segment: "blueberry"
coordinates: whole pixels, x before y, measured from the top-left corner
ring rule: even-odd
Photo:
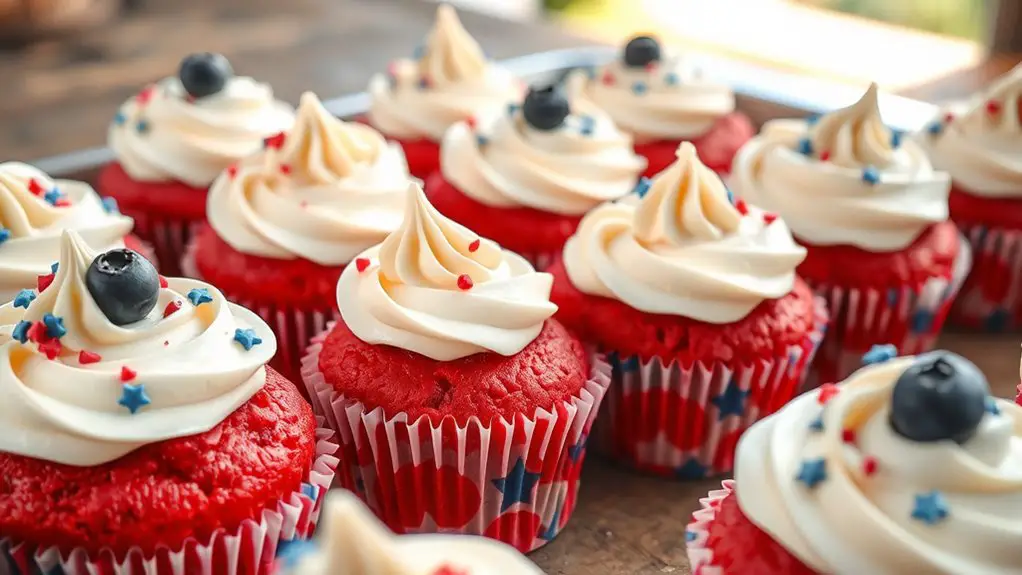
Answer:
[[[563,125],[570,112],[568,100],[560,89],[552,85],[541,88],[531,88],[525,98],[522,108],[523,115],[527,123],[537,130],[548,131],[556,129]]]
[[[186,92],[194,98],[201,98],[215,94],[223,90],[229,80],[233,75],[233,70],[228,60],[222,54],[208,53],[198,53],[187,56],[182,62],[179,69],[179,79]]]
[[[898,379],[893,390],[890,423],[896,432],[907,439],[922,442],[949,440],[962,443],[972,437],[986,413],[986,403],[990,393],[987,381],[981,371],[970,361],[956,354],[945,351],[935,351],[917,356],[915,360]]]
[[[626,66],[634,68],[639,68],[644,67],[651,63],[660,61],[661,57],[661,46],[655,38],[648,36],[638,36],[631,39],[624,48],[623,59]]]
[[[114,249],[100,255],[94,260],[88,269],[85,277],[87,289],[102,312],[113,324],[121,326],[139,321],[146,317],[157,304],[160,286],[159,275],[151,263],[141,255],[129,249]]]

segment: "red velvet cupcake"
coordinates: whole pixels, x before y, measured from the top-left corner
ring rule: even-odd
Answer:
[[[397,533],[436,532],[484,535],[510,544],[524,552],[537,548],[554,538],[573,513],[587,437],[609,381],[609,368],[601,356],[589,356],[578,340],[551,318],[556,308],[549,300],[551,276],[535,272],[525,259],[447,219],[429,205],[420,188],[411,186],[404,223],[381,244],[358,257],[365,264],[344,269],[336,289],[342,319],[314,341],[303,363],[303,375],[315,408],[338,431],[346,464],[339,474],[341,486],[358,492],[382,520]]]
[[[646,162],[632,151],[630,138],[618,130],[606,115],[595,109],[572,111],[563,93],[554,87],[532,88],[521,105],[512,104],[506,112],[453,126],[445,136],[441,156],[441,170],[427,180],[426,190],[431,202],[440,212],[525,257],[538,269],[542,269],[557,256],[585,213],[599,204],[625,196],[633,190]]]
[[[293,384],[265,365],[277,347],[269,327],[253,313],[228,303],[215,288],[194,280],[162,279],[145,259],[121,248],[96,255],[74,231],[63,236],[59,266],[51,283],[24,309],[12,303],[0,308],[0,471],[7,480],[0,496],[0,563],[23,573],[118,573],[123,574],[266,573],[279,543],[307,537],[315,526],[320,496],[332,481],[336,449]]]
[[[490,62],[479,45],[463,27],[453,7],[442,3],[438,8],[435,24],[412,59],[401,59],[391,63],[386,74],[373,76],[368,89],[371,97],[370,108],[365,120],[388,138],[402,144],[412,175],[424,179],[438,169],[440,162],[440,143],[447,128],[476,114],[485,114],[503,109],[508,102],[518,101],[522,90],[521,82],[508,71]]]
[[[958,324],[994,332],[1022,327],[1022,277],[1018,272],[1022,267],[1022,146],[1017,135],[1020,123],[1020,93],[1022,89],[1022,66],[1016,68],[967,101],[957,102],[945,107],[917,138],[927,151],[934,166],[949,173],[952,180],[950,207],[951,219],[967,238],[972,248],[973,260],[972,270],[952,308],[951,321]]]
[[[0,304],[20,298],[20,305],[27,305],[41,283],[49,280],[52,273],[51,267],[60,255],[61,234],[66,230],[76,230],[92,247],[103,250],[128,247],[153,260],[152,251],[131,233],[133,221],[118,212],[116,203],[108,199],[101,199],[87,183],[68,180],[53,180],[43,172],[29,165],[18,162],[0,163]]]
[[[685,533],[692,573],[728,575],[841,575],[927,573],[965,574],[1017,572],[1019,565],[1017,505],[1022,498],[1022,486],[1015,471],[1022,462],[1020,454],[1022,409],[1009,401],[992,397],[986,380],[975,365],[951,352],[932,352],[918,356],[894,359],[860,370],[841,385],[830,384],[802,396],[748,430],[739,443],[734,481],[725,481],[722,490],[710,492]],[[871,361],[885,354],[871,353]]]
[[[676,162],[636,195],[592,210],[565,247],[563,258],[548,270],[555,277],[552,299],[558,306],[558,320],[606,353],[614,369],[601,441],[615,461],[645,472],[684,479],[694,479],[730,471],[736,439],[751,423],[777,409],[796,395],[827,321],[824,307],[794,272],[806,251],[794,243],[784,221],[739,202],[733,206],[719,176],[699,161],[693,145],[685,143],[678,150]]]
[[[884,125],[880,116],[877,87],[874,83],[857,103],[811,120],[773,120],[738,154],[730,181],[735,195],[784,216],[797,240],[808,248],[808,256],[797,271],[827,302],[832,320],[811,375],[811,383],[839,381],[857,368],[860,356],[874,344],[891,343],[902,353],[917,353],[932,348],[971,262],[969,247],[948,219],[948,175],[933,168],[919,144]]]
[[[99,186],[102,193],[116,199],[124,213],[134,218],[138,235],[152,245],[167,274],[178,275],[178,266],[194,225],[205,220],[206,190],[221,171],[261,148],[264,139],[288,128],[293,121],[294,111],[290,105],[274,99],[271,88],[248,77],[234,76],[229,63],[221,54],[192,54],[183,61],[177,77],[169,77],[145,88],[121,107],[108,130],[108,143],[117,159],[100,173]]]
[[[298,377],[301,358],[311,337],[323,331],[336,314],[334,290],[341,270],[365,249],[380,242],[401,223],[405,191],[410,180],[402,151],[368,126],[340,121],[323,108],[313,93],[303,94],[294,129],[275,138],[268,148],[225,172],[211,187],[208,209],[209,224],[200,228],[183,264],[183,269],[220,287],[229,299],[260,314],[278,336],[278,353],[270,364],[289,377]]]
[[[645,175],[650,177],[662,171],[674,161],[676,149],[681,142],[690,142],[695,146],[704,164],[719,173],[728,173],[737,150],[755,134],[755,129],[748,117],[735,110],[735,98],[731,88],[704,79],[700,70],[690,57],[663,53],[657,40],[648,36],[637,36],[627,43],[618,59],[604,66],[577,73],[569,81],[573,100],[580,99],[605,109],[618,127],[634,137],[635,152],[649,160]]]

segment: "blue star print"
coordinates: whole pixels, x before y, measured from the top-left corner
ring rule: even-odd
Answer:
[[[607,357],[608,361],[611,365],[614,371],[622,373],[629,373],[638,371],[639,365],[638,356],[633,356],[623,360],[622,360],[616,352],[611,352]]]
[[[128,409],[131,414],[135,414],[143,407],[150,404],[151,400],[145,392],[144,384],[133,385],[131,384],[125,384],[122,388],[122,397],[118,400],[118,404]]]
[[[919,309],[913,315],[911,321],[912,326],[911,327],[914,333],[924,333],[930,331],[930,329],[934,320],[934,314],[925,309]]]
[[[569,446],[568,451],[569,457],[573,462],[577,463],[584,453],[585,451],[587,441],[587,437],[581,437],[576,445]]]
[[[871,365],[885,362],[897,357],[897,348],[892,344],[875,344],[862,357],[862,363],[865,365]]]
[[[921,521],[929,525],[934,525],[945,519],[949,513],[946,501],[940,492],[935,489],[927,493],[915,495],[915,502],[911,517]]]
[[[202,304],[212,302],[213,299],[207,288],[196,288],[189,291],[186,297],[187,297],[194,306],[198,306]]]
[[[16,308],[28,308],[30,303],[35,300],[37,296],[33,290],[27,289],[22,289],[16,296],[13,301],[13,306]]]
[[[31,327],[32,323],[22,320],[17,323],[12,331],[12,338],[21,343],[27,342],[28,338],[28,331]]]
[[[691,458],[681,466],[675,469],[675,475],[678,479],[687,480],[701,479],[706,477],[708,468],[700,463],[696,458]]]
[[[263,340],[261,338],[257,337],[253,329],[239,329],[241,328],[235,330],[234,341],[238,342],[246,351],[250,351],[255,346],[261,344]]]
[[[63,324],[63,318],[47,313],[42,318],[43,323],[46,328],[46,332],[49,337],[60,339],[68,332]]]
[[[826,479],[826,461],[822,458],[817,458],[804,461],[802,463],[796,479],[805,484],[808,488],[813,488]]]
[[[311,484],[307,483],[303,483],[300,488],[301,492],[314,502],[318,497],[318,488]]]
[[[502,492],[501,512],[505,511],[518,502],[529,503],[532,497],[532,493],[540,478],[540,474],[527,472],[523,458],[518,458],[514,466],[509,470],[508,475],[502,478],[492,480],[493,485]]]
[[[718,419],[723,420],[729,415],[734,415],[741,416],[744,412],[744,404],[749,392],[741,389],[735,381],[731,380],[722,394],[710,400],[718,409]]]
[[[556,509],[554,514],[550,522],[549,526],[547,526],[539,536],[542,539],[546,541],[551,541],[558,535],[559,526],[558,528],[561,513],[562,505],[559,505]]]

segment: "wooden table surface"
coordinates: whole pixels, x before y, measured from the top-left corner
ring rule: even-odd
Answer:
[[[371,74],[384,68],[387,60],[412,50],[432,21],[433,6],[413,0],[181,0],[163,3],[151,2],[136,15],[117,24],[68,41],[48,43],[17,53],[0,54],[0,76],[5,79],[0,111],[5,128],[0,134],[0,158],[31,159],[104,143],[106,124],[120,103],[146,83],[175,71],[182,54],[200,49],[227,53],[237,71],[272,83],[281,98],[295,102],[302,91],[312,90],[327,98],[362,89]],[[718,485],[720,480],[680,483],[637,476],[613,467],[592,455],[587,462],[579,506],[569,525],[556,540],[531,557],[551,575],[602,575],[689,574],[683,532],[699,498]],[[548,25],[505,22],[463,13],[463,21],[495,58],[586,44]],[[1019,337],[951,334],[942,339],[945,346],[973,359],[984,369],[999,395],[1010,396],[1018,379]],[[945,97],[968,92],[973,85],[1010,66],[1003,60],[945,83],[921,88],[917,96]]]

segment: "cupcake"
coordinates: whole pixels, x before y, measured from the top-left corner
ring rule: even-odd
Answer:
[[[442,213],[525,257],[540,270],[555,258],[586,212],[603,202],[623,197],[634,189],[646,161],[633,153],[629,137],[618,130],[606,115],[594,109],[571,110],[563,92],[553,87],[531,88],[521,105],[511,104],[506,111],[474,121],[455,124],[445,135],[441,153],[441,169],[427,180],[426,190],[431,202]]]
[[[693,143],[706,166],[720,173],[728,172],[735,154],[742,145],[754,135],[755,130],[749,118],[735,110],[735,98],[731,88],[704,79],[700,69],[690,56],[666,54],[657,40],[648,36],[636,36],[627,43],[619,58],[600,68],[592,68],[575,74],[568,80],[573,100],[581,99],[603,108],[619,127],[634,137],[636,153],[649,160],[645,175],[650,177],[662,171],[674,161],[676,149],[681,141]]]
[[[896,575],[912,573],[968,575],[1021,573],[1022,557],[1017,538],[1018,510],[1022,504],[1022,409],[1008,401],[992,397],[985,378],[975,365],[954,353],[940,351],[891,360],[861,369],[840,385],[830,384],[802,395],[776,414],[754,425],[739,442],[734,480],[708,495],[685,533],[693,573],[780,575],[829,574],[838,575]]]
[[[587,437],[609,381],[609,367],[601,356],[590,356],[580,342],[551,317],[557,308],[549,301],[551,277],[534,271],[525,259],[447,219],[431,206],[417,184],[410,185],[403,224],[382,243],[359,256],[360,265],[345,268],[336,287],[341,320],[313,340],[303,364],[303,375],[314,407],[338,433],[342,446],[339,485],[357,492],[391,529],[399,533],[439,532],[482,535],[503,541],[526,553],[554,539],[574,510]]]
[[[449,126],[478,114],[503,109],[509,101],[517,101],[522,91],[521,82],[508,71],[490,62],[479,45],[463,27],[453,7],[442,3],[437,10],[436,20],[423,45],[417,49],[413,59],[401,59],[391,63],[386,74],[378,74],[371,79],[368,90],[371,98],[370,108],[365,120],[390,139],[400,143],[407,157],[412,174],[423,179],[438,169],[440,161],[440,142]]]
[[[298,377],[301,357],[311,337],[323,331],[336,314],[334,291],[342,269],[364,250],[380,242],[401,223],[410,175],[401,149],[368,126],[340,121],[325,110],[314,94],[303,94],[295,125],[265,149],[225,171],[211,186],[207,209],[209,224],[200,225],[182,266],[189,274],[219,286],[230,300],[255,311],[272,327],[278,339],[278,353],[270,364],[288,377]]]
[[[810,376],[813,383],[839,381],[855,370],[863,353],[875,344],[892,343],[905,355],[931,349],[970,265],[969,249],[948,217],[949,177],[933,168],[919,144],[884,125],[879,112],[877,87],[874,83],[857,103],[818,118],[772,121],[738,153],[730,182],[736,196],[782,215],[809,254],[797,271],[827,302],[832,321]]]
[[[417,535],[396,537],[386,530],[357,497],[347,491],[335,490],[328,495],[324,508],[323,526],[317,537],[317,545],[307,543],[287,550],[280,558],[281,574],[300,575],[542,575],[542,571],[511,547],[489,539],[454,535]]]
[[[1018,136],[1021,115],[1022,66],[1018,66],[967,101],[954,103],[946,107],[918,138],[935,167],[949,173],[952,180],[950,196],[950,216],[971,244],[973,259],[972,269],[951,311],[952,322],[993,331],[1017,328],[1022,322],[1022,280],[1017,272],[1022,266],[1022,249],[1018,248],[1022,235],[1022,144]]]
[[[290,127],[295,114],[290,105],[275,99],[271,88],[248,77],[235,76],[228,61],[219,54],[202,53],[189,56],[182,63],[177,77],[169,77],[145,88],[121,107],[108,129],[108,143],[117,159],[104,168],[99,177],[99,186],[102,193],[116,199],[124,213],[134,218],[138,235],[153,246],[166,274],[178,275],[178,265],[195,224],[205,220],[206,189],[222,170],[261,148],[264,140]]]
[[[76,230],[91,246],[102,250],[128,247],[151,258],[150,250],[136,237],[131,234],[133,221],[118,212],[116,203],[108,199],[101,199],[87,183],[68,180],[54,180],[33,166],[18,162],[0,163],[0,304],[18,299],[18,305],[24,308],[35,295],[34,289],[45,286],[54,277],[52,267],[60,255],[61,236],[64,230]]]
[[[55,279],[24,309],[8,303],[0,308],[0,469],[6,481],[0,493],[0,563],[19,573],[104,573],[133,574],[254,573],[270,566],[279,541],[309,536],[318,515],[318,497],[332,481],[335,448],[292,383],[264,365],[276,349],[272,331],[255,314],[229,303],[213,286],[189,279],[162,280],[148,261],[127,249],[115,249],[97,255],[76,232],[65,232]]]
[[[730,471],[736,438],[754,421],[775,410],[795,396],[826,322],[826,311],[794,272],[806,251],[795,244],[783,220],[740,202],[733,205],[719,175],[700,162],[692,143],[681,144],[674,163],[634,196],[590,211],[565,247],[563,255],[548,271],[555,277],[551,300],[559,307],[557,318],[600,351],[606,352],[614,371],[600,435],[601,445],[614,461],[643,472],[682,479],[694,479]]]

